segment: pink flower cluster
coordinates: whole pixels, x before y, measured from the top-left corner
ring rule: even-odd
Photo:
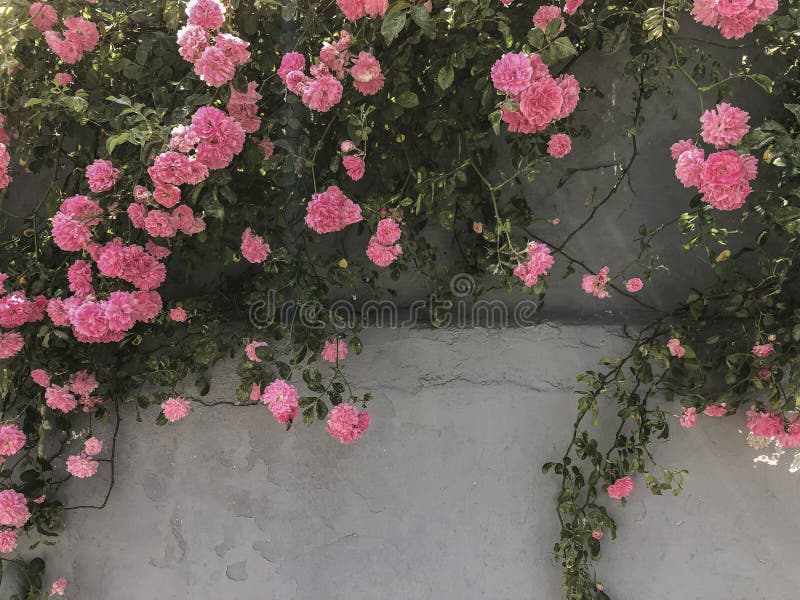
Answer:
[[[610,294],[607,290],[607,286],[610,281],[610,269],[608,266],[604,266],[596,275],[584,274],[582,278],[582,288],[585,293],[592,295],[600,299],[604,299],[610,297]]]
[[[42,320],[47,306],[47,299],[43,296],[38,296],[32,300],[28,299],[24,292],[16,291],[0,296],[0,327],[7,329],[17,328],[25,324]],[[24,345],[24,337],[17,331],[0,332],[0,359],[10,358],[20,352]],[[5,291],[3,284],[7,276],[0,272],[0,294]]]
[[[380,63],[372,54],[362,51],[354,59],[349,50],[353,38],[347,31],[341,31],[339,40],[331,44],[326,43],[320,51],[318,62],[309,67],[310,76],[305,73],[306,66],[305,57],[297,52],[291,52],[284,55],[277,73],[281,80],[290,92],[299,95],[306,106],[319,112],[327,112],[341,101],[343,90],[341,82],[349,72],[352,79],[353,87],[364,95],[374,95],[383,88],[385,80]]]
[[[402,246],[396,242],[400,239],[401,233],[399,224],[394,218],[388,217],[380,220],[377,226],[376,232],[370,238],[366,251],[368,258],[375,264],[380,267],[386,267],[397,259],[403,252]]]
[[[73,17],[64,19],[65,30],[61,33],[49,29],[44,32],[45,40],[49,47],[64,63],[73,64],[78,62],[82,59],[84,52],[91,52],[97,44],[100,36],[96,24],[80,17]],[[45,16],[46,22],[52,27],[56,23],[51,21],[53,14],[48,12],[49,18]],[[46,13],[40,12],[39,18]]]
[[[205,230],[205,222],[202,216],[195,215],[188,205],[180,204],[182,195],[179,186],[184,184],[197,185],[209,176],[210,171],[227,167],[236,155],[243,150],[246,133],[242,125],[237,119],[214,107],[206,106],[198,109],[193,115],[189,126],[179,125],[172,129],[169,145],[174,149],[158,154],[148,172],[154,186],[153,193],[139,185],[134,191],[134,201],[128,207],[127,211],[133,227],[146,230],[151,237],[172,238],[179,232],[190,236]],[[234,98],[235,113],[250,127],[254,124],[248,119],[256,118],[249,108],[242,108],[248,101],[238,102],[239,98]],[[258,95],[252,90],[253,94],[243,95],[253,99]]]
[[[91,251],[98,268],[103,277],[118,278],[130,283],[139,290],[150,291],[160,286],[166,278],[166,267],[160,262],[142,246],[132,244],[127,246],[120,238],[115,238],[110,242]]]
[[[120,279],[133,285],[138,290],[133,292],[118,290],[110,292],[105,300],[97,300],[92,283],[91,265],[83,260],[76,260],[69,268],[67,274],[70,289],[74,295],[66,298],[53,298],[48,301],[46,307],[48,315],[57,326],[72,327],[73,333],[79,341],[91,343],[120,341],[137,321],[149,321],[157,315],[161,308],[161,299],[159,294],[153,290],[162,284],[166,276],[166,268],[149,250],[162,254],[158,246],[149,243],[147,249],[138,245],[127,245],[118,237],[104,245],[88,241],[86,236],[90,234],[85,222],[78,217],[70,217],[74,212],[63,213],[65,204],[71,199],[66,200],[59,214],[67,215],[57,223],[54,217],[54,236],[60,248],[67,250],[85,248],[95,262],[100,274],[105,277]],[[82,197],[74,197],[70,207],[77,202],[93,215],[97,204]],[[84,229],[80,236],[67,236],[61,231],[67,224],[77,224]],[[66,233],[74,233],[75,227]]]
[[[77,340],[86,343],[101,343],[118,342],[122,340],[126,332],[132,328],[136,322],[148,322],[160,312],[162,305],[161,297],[157,292],[142,290],[132,292],[118,291],[111,292],[106,300],[98,301],[92,295],[84,297],[76,295],[65,299],[51,298],[46,311],[55,325],[59,326],[70,327]]]
[[[44,396],[46,405],[53,410],[57,410],[64,413],[68,413],[75,409],[81,404],[83,412],[89,412],[104,402],[101,397],[92,395],[99,385],[94,375],[84,370],[79,371],[73,374],[65,385],[61,386],[52,383],[49,374],[42,370],[34,370],[31,374],[35,382],[45,388]]]
[[[631,476],[626,476],[616,480],[613,484],[609,485],[607,492],[609,497],[613,499],[622,499],[628,496],[633,492],[634,486]]]
[[[52,230],[54,241],[59,248],[69,252],[87,249],[92,237],[91,227],[101,223],[103,211],[98,202],[91,200],[83,195],[75,195],[65,199],[52,219]]]
[[[336,0],[336,3],[348,20],[353,22],[363,17],[367,16],[372,18],[383,17],[388,9],[389,5],[389,0]]]
[[[739,39],[752,32],[758,22],[764,20],[776,12],[778,5],[778,0],[694,0],[692,15],[697,22],[707,26],[717,27],[725,39]]]
[[[180,396],[175,397],[171,397],[164,401],[161,406],[164,416],[169,422],[176,422],[186,417],[191,412],[191,405],[190,401]]]
[[[12,177],[8,174],[10,161],[10,156],[7,148],[4,143],[0,143],[0,190],[7,188],[12,181]]]
[[[270,252],[270,246],[260,236],[253,234],[249,226],[242,234],[241,251],[243,257],[248,261],[252,263],[261,263],[266,259]]]
[[[332,363],[336,363],[344,360],[349,351],[347,343],[342,339],[335,340],[327,340],[321,353],[321,358],[326,361]]]
[[[86,168],[86,177],[91,191],[97,193],[107,191],[113,188],[120,176],[120,171],[114,167],[110,161],[102,159],[98,159]]]
[[[359,411],[353,406],[349,404],[341,403],[331,409],[327,420],[326,429],[331,436],[337,438],[344,444],[348,444],[354,442],[359,439],[368,428],[370,424],[370,418],[366,410]]]
[[[345,140],[340,145],[340,149],[344,154],[342,162],[348,176],[354,181],[359,181],[364,175],[366,166],[364,158],[358,153],[349,154],[356,151],[355,145],[350,140]]]
[[[513,273],[522,280],[525,286],[530,287],[534,286],[538,281],[539,277],[546,276],[548,271],[552,268],[554,261],[550,249],[547,245],[533,241],[528,243],[526,250],[526,261],[519,264],[514,268]]]
[[[760,410],[754,406],[747,413],[747,426],[753,434],[764,437],[773,438],[784,447],[800,447],[800,416],[797,412],[783,413],[779,411]]]
[[[13,455],[20,451],[24,446],[26,442],[26,437],[16,424],[5,424],[0,427],[0,456],[4,457]]]
[[[330,186],[324,192],[313,194],[312,199],[307,206],[306,224],[318,234],[329,233],[339,231],[350,225],[362,221],[362,215],[360,206],[351,201],[337,186]]]
[[[513,102],[515,110],[510,109],[505,102],[502,107],[502,120],[508,124],[510,132],[535,133],[543,130],[551,123],[569,116],[575,109],[578,102],[580,89],[577,80],[571,75],[562,75],[554,79],[538,53],[530,54],[521,53],[506,53],[492,66],[491,75],[495,88],[506,93]]]
[[[723,150],[711,153],[707,159],[703,150],[699,148],[690,140],[681,140],[671,146],[671,155],[676,161],[676,176],[686,188],[695,187],[703,194],[702,200],[721,210],[735,210],[742,206],[751,190],[749,182],[756,178],[757,172],[757,160],[751,154],[740,154],[733,150]],[[746,122],[750,116],[745,112],[722,102],[714,111],[708,111],[701,117],[703,139],[720,148],[730,144],[737,144],[749,129]]]
[[[244,65],[250,58],[249,43],[234,35],[220,32],[214,38],[211,32],[220,28],[225,20],[225,6],[217,0],[191,0],[185,9],[188,16],[187,24],[178,31],[177,38],[180,56],[194,65],[194,72],[207,84],[214,87],[220,87],[229,82],[234,78],[237,67]]]
[[[281,379],[277,379],[268,385],[264,390],[260,400],[263,404],[267,405],[277,421],[281,423],[287,423],[295,419],[299,411],[299,406],[298,402],[299,396],[298,390],[293,386]]]

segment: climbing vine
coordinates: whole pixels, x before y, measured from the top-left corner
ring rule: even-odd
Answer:
[[[369,431],[369,391],[355,389],[347,376],[347,355],[364,351],[360,320],[342,318],[340,299],[391,301],[412,277],[445,301],[462,292],[450,284],[455,273],[471,275],[475,299],[494,287],[528,292],[541,312],[554,269],[600,305],[613,294],[650,313],[646,325],[631,332],[631,351],[581,375],[574,428],[563,456],[543,466],[561,482],[556,506],[562,534],[553,551],[564,572],[564,596],[573,600],[611,597],[594,568],[604,534],[618,531],[606,507],[646,488],[656,494],[681,491],[687,471],[660,465],[651,443],[669,437],[670,425],[694,426],[696,420],[747,411],[750,445],[782,452],[799,445],[797,347],[800,337],[800,312],[796,298],[798,235],[798,12],[797,3],[772,0],[567,1],[564,6],[499,0],[173,1],[9,0],[0,9],[0,194],[3,233],[0,302],[0,456],[0,573],[13,566],[25,584],[15,599],[67,593],[64,578],[45,579],[42,559],[26,559],[38,544],[53,544],[68,510],[104,508],[113,490],[117,434],[123,414],[177,428],[195,403],[208,404],[208,367],[226,356],[239,357],[235,405],[263,404],[286,429],[321,421],[336,443],[355,443]],[[572,240],[615,200],[637,160],[647,104],[669,100],[678,81],[697,92],[697,135],[662,150],[671,155],[686,197],[653,199],[676,205],[674,220],[632,233],[641,249],[626,265],[606,265],[599,247],[592,257],[577,255]],[[520,187],[588,141],[592,127],[580,118],[582,102],[604,99],[573,76],[576,63],[595,53],[622,57],[634,108],[621,127],[628,138],[610,188],[594,192],[575,228],[551,240],[537,206],[521,194]],[[678,228],[686,251],[708,265],[708,286],[694,291],[678,308],[663,310],[639,294],[654,278],[680,277],[681,265],[662,265],[654,249],[657,237]],[[93,476],[108,469],[108,490],[99,505],[64,506],[63,483]],[[757,85],[770,116],[757,124],[737,101],[732,83]],[[592,429],[608,417],[617,419],[616,436],[604,447]],[[426,307],[433,326],[446,324],[448,303]],[[720,50],[739,53],[734,71],[721,66]],[[456,262],[441,260],[448,247],[458,252]]]

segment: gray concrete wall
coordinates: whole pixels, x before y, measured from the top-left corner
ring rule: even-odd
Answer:
[[[322,426],[298,426],[286,433],[264,407],[199,407],[183,422],[161,428],[126,417],[119,436],[117,482],[106,510],[71,511],[58,545],[47,551],[48,576],[70,579],[69,598],[85,600],[234,600],[554,600],[560,597],[560,572],[550,553],[559,532],[554,512],[555,479],[541,474],[541,464],[562,452],[575,413],[574,376],[603,357],[613,357],[629,346],[613,328],[545,325],[525,329],[491,330],[367,330],[364,354],[346,358],[353,383],[360,392],[374,391],[371,428],[359,442],[345,447],[329,437]],[[640,477],[628,507],[619,510],[619,539],[605,543],[601,574],[608,591],[618,600],[788,600],[796,597],[800,576],[793,565],[800,529],[796,516],[797,479],[783,467],[754,466],[755,452],[745,445],[740,418],[700,419],[696,430],[674,427],[670,443],[657,445],[656,454],[666,465],[687,467],[691,473],[683,496],[651,497]],[[104,465],[95,480],[69,482],[68,505],[101,500],[109,468]],[[232,364],[218,367],[209,401],[230,401],[235,383]],[[601,435],[609,434],[616,425],[610,419],[599,426]]]

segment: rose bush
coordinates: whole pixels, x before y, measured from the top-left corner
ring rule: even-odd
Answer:
[[[360,325],[342,329],[331,310],[338,291],[364,286],[377,297],[392,297],[392,285],[407,272],[417,274],[442,298],[451,293],[432,230],[446,230],[461,251],[461,270],[545,297],[549,272],[558,260],[583,273],[574,292],[591,294],[600,303],[617,294],[654,311],[653,320],[636,334],[629,354],[582,375],[576,423],[564,457],[543,467],[560,478],[557,512],[562,532],[554,551],[564,570],[565,598],[609,597],[592,567],[604,531],[617,532],[605,506],[641,491],[680,491],[686,471],[660,467],[650,448],[654,438],[668,438],[671,421],[692,428],[698,419],[747,411],[751,445],[800,446],[797,356],[800,310],[792,290],[797,277],[798,233],[798,9],[772,0],[685,0],[612,2],[569,0],[562,5],[493,0],[340,0],[319,3],[156,0],[9,2],[0,8],[0,194],[25,194],[12,183],[24,170],[48,179],[49,188],[26,215],[4,211],[0,336],[2,423],[0,427],[0,564],[14,564],[25,576],[24,598],[66,593],[63,577],[45,588],[42,559],[25,560],[16,552],[24,537],[50,545],[67,510],[59,496],[65,481],[106,472],[110,482],[102,507],[113,489],[116,437],[124,404],[141,419],[154,404],[157,424],[178,427],[208,392],[207,367],[226,355],[241,356],[236,405],[264,404],[280,424],[321,421],[339,443],[354,443],[369,430],[368,394],[351,388],[344,369],[349,351],[361,353]],[[635,83],[634,111],[626,128],[631,150],[613,186],[558,245],[531,231],[536,209],[513,194],[515,185],[567,156],[587,132],[572,122],[582,91],[570,68],[588,52],[626,53],[625,75]],[[638,232],[642,252],[626,267],[605,265],[594,270],[568,244],[616,194],[634,164],[645,103],[680,77],[697,90],[697,136],[663,149],[676,160],[675,176],[689,191],[676,222]],[[660,266],[651,251],[654,238],[675,225],[686,237],[685,250],[704,256],[717,278],[674,311],[659,311],[636,296]],[[736,71],[724,73],[712,51],[697,53],[677,35],[681,24],[692,18],[724,39],[752,38]],[[284,321],[268,314],[261,328],[244,334],[230,327],[270,291],[275,306],[288,301],[316,305],[313,318]],[[757,124],[732,96],[733,80],[751,80],[786,107]],[[611,445],[603,448],[589,425],[611,403],[619,425]],[[766,74],[753,68],[752,51],[781,60]],[[738,211],[741,228],[725,227],[724,212]],[[499,170],[498,139],[506,143],[510,156]],[[360,245],[357,254],[344,251],[344,237]],[[438,326],[444,317],[433,308],[429,319]],[[658,401],[665,394],[682,408]]]

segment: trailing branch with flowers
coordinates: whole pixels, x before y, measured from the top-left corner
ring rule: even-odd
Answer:
[[[800,338],[800,308],[796,296],[800,219],[796,170],[800,160],[797,38],[800,16],[796,2],[769,0],[684,0],[617,2],[569,0],[563,5],[501,0],[340,0],[317,3],[221,0],[7,1],[0,9],[0,190],[4,228],[0,282],[0,456],[0,574],[11,565],[25,577],[20,599],[65,594],[66,580],[45,575],[42,559],[23,560],[22,545],[52,544],[67,510],[105,507],[113,488],[117,433],[124,409],[165,426],[186,419],[209,391],[206,368],[226,355],[240,356],[236,405],[263,404],[286,428],[322,420],[333,439],[349,445],[368,433],[370,393],[352,389],[345,370],[348,352],[362,353],[358,324],[342,329],[331,309],[338,294],[360,287],[388,299],[405,273],[418,275],[433,293],[448,297],[450,275],[435,236],[449,235],[469,273],[488,287],[520,288],[542,300],[556,264],[581,276],[573,288],[600,303],[617,294],[653,314],[632,337],[631,352],[579,376],[578,415],[561,459],[544,464],[561,482],[556,507],[562,535],[553,550],[564,571],[564,596],[573,600],[610,597],[593,567],[605,533],[618,531],[606,508],[646,489],[679,493],[687,472],[659,465],[651,447],[655,438],[668,439],[670,426],[747,411],[750,445],[783,451],[800,445],[800,377],[795,359]],[[626,76],[635,87],[634,111],[625,127],[632,151],[606,195],[593,199],[579,225],[557,243],[538,234],[536,206],[512,197],[515,188],[586,142],[574,114],[586,92],[571,70],[589,52],[624,55]],[[646,102],[678,80],[693,87],[697,98],[698,135],[665,148],[687,197],[656,199],[676,205],[675,221],[637,232],[642,252],[628,265],[609,265],[604,257],[577,257],[570,243],[614,197],[631,173]],[[681,264],[664,275],[651,246],[658,235],[678,227],[687,251],[703,258],[713,276],[674,310],[659,310],[637,295],[653,277],[681,277]],[[243,314],[269,290],[279,302],[317,302],[315,321],[271,319],[254,331],[238,332]],[[68,479],[91,477],[108,468],[110,485],[99,506],[64,506],[61,488]],[[737,103],[730,84],[740,79],[763,87],[764,102],[781,106],[759,124]],[[748,40],[735,71],[724,71],[714,56],[715,40]],[[710,52],[685,46],[678,30],[692,20],[708,29]],[[603,447],[592,428],[610,406],[618,420],[615,438]],[[32,176],[48,184],[40,199],[15,182]],[[25,215],[7,208],[19,198],[29,202]],[[769,73],[756,70],[758,56],[771,57]]]

